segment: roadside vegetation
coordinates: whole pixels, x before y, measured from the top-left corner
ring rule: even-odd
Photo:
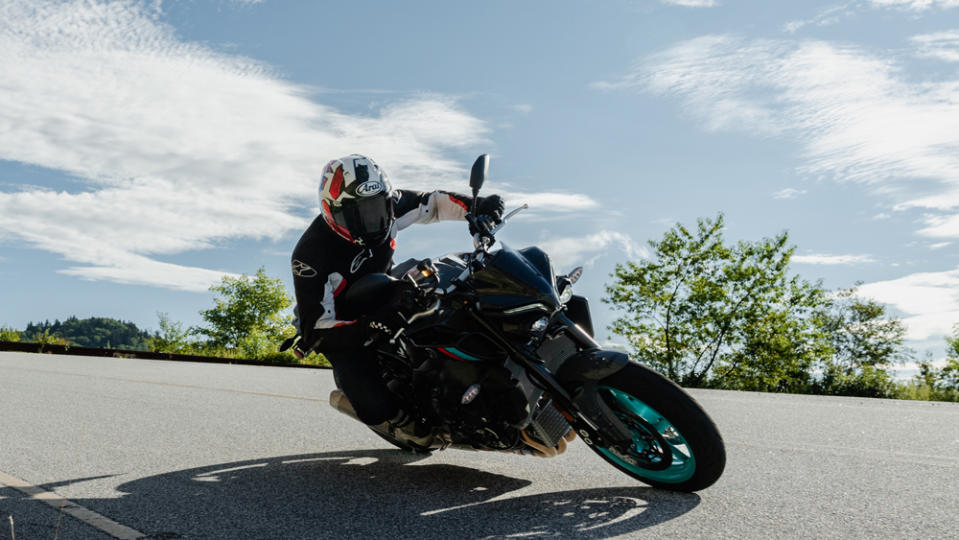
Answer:
[[[323,355],[314,354],[299,360],[290,351],[278,352],[278,346],[285,338],[293,335],[292,316],[287,315],[293,303],[280,279],[271,279],[261,267],[254,276],[225,277],[209,289],[215,294],[213,307],[200,312],[205,325],[187,327],[163,313],[158,313],[159,331],[152,334],[137,328],[133,323],[98,317],[83,319],[72,317],[62,322],[29,323],[23,331],[0,327],[0,341],[25,342],[135,350],[249,360],[278,364],[330,365]]]
[[[630,354],[684,386],[692,387],[959,402],[959,323],[946,341],[945,359],[936,361],[931,352],[920,362],[904,344],[907,327],[881,304],[857,294],[857,287],[832,291],[824,289],[821,282],[805,280],[790,272],[789,263],[794,251],[786,233],[754,241],[726,241],[723,214],[698,220],[693,228],[678,223],[659,240],[650,242],[650,257],[617,265],[603,300],[620,314],[609,330],[625,339]],[[212,308],[199,312],[205,324],[188,328],[165,313],[158,313],[159,331],[150,334],[131,323],[100,317],[28,324],[24,331],[0,327],[0,341],[21,341],[149,351],[253,360],[271,363],[329,365],[323,355],[313,354],[302,360],[276,347],[294,332],[289,312],[293,302],[279,279],[271,279],[261,267],[254,276],[226,277],[209,289],[215,294]],[[919,373],[907,382],[895,377],[895,367],[916,361]]]
[[[81,320],[74,316],[62,321],[57,320],[52,323],[48,321],[41,323],[29,323],[24,330],[23,334],[31,337],[31,340],[51,343],[55,343],[59,340],[65,344],[87,347],[124,349],[135,350],[149,350],[151,334],[138,328],[134,323],[121,321],[112,318],[94,317]]]
[[[907,383],[895,379],[893,368],[914,359],[914,352],[904,346],[906,327],[901,320],[887,313],[884,305],[858,295],[855,288],[827,292],[820,282],[808,282],[789,272],[789,262],[795,248],[789,245],[787,233],[755,241],[727,242],[723,236],[724,219],[722,215],[697,221],[695,228],[677,224],[659,240],[650,242],[651,254],[648,259],[617,265],[603,300],[621,313],[610,329],[625,339],[632,355],[685,386],[760,391],[931,400],[959,401],[959,325],[947,342],[946,365],[936,369],[930,357],[919,364],[920,373]]]
[[[283,340],[294,335],[293,318],[288,314],[293,303],[281,280],[270,278],[262,267],[253,276],[225,277],[209,289],[215,294],[213,307],[199,313],[207,325],[186,328],[179,322],[173,320],[165,313],[158,313],[160,329],[153,339],[151,347],[153,351],[248,359],[271,363],[291,363],[315,365],[330,365],[322,355],[314,354],[299,360],[290,351],[278,352],[278,346]]]

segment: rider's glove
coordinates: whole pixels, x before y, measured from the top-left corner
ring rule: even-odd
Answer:
[[[474,216],[477,221],[485,221],[485,224],[481,225],[481,230],[486,231],[494,225],[500,223],[505,207],[504,202],[499,195],[494,194],[486,197],[478,197],[476,201],[476,216]],[[471,235],[480,232],[471,222],[469,228]]]
[[[477,214],[482,215],[487,215],[492,219],[494,223],[499,223],[505,210],[505,205],[503,199],[498,195],[494,194],[484,197],[478,197],[477,202]]]

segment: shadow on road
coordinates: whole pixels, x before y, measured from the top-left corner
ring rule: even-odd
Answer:
[[[494,499],[532,484],[528,481],[453,465],[423,463],[423,457],[392,450],[367,450],[301,455],[231,463],[178,471],[128,482],[118,487],[122,498],[74,501],[157,538],[313,538],[380,537],[387,533],[394,538],[477,538],[509,536],[556,536],[586,538],[603,538],[636,531],[675,518],[699,504],[698,495],[675,493],[640,487],[576,490]]]

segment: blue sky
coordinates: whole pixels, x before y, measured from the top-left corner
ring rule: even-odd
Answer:
[[[254,273],[260,265],[289,285],[288,254],[316,211],[316,182],[327,159],[355,152],[373,156],[400,188],[465,190],[468,167],[478,153],[492,154],[490,191],[501,192],[511,207],[527,201],[532,208],[503,231],[502,239],[515,247],[538,243],[550,251],[560,269],[586,264],[581,290],[593,300],[597,326],[607,326],[613,315],[598,301],[614,264],[646,255],[646,243],[676,223],[725,212],[728,238],[754,240],[788,230],[797,249],[793,271],[837,289],[862,281],[864,293],[887,304],[909,324],[911,345],[942,357],[943,337],[959,317],[959,0],[879,0],[772,3],[698,0],[481,2],[103,1],[56,2],[0,0],[0,325],[22,328],[27,322],[73,316],[114,316],[155,330],[159,311],[192,325],[212,302],[207,287],[224,274]],[[403,231],[397,258],[433,256],[468,246],[463,224],[447,223]]]

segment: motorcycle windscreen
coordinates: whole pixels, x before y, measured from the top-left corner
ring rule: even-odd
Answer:
[[[485,296],[484,301],[505,307],[535,300],[539,301],[549,308],[555,308],[560,305],[556,291],[548,276],[546,276],[522,254],[504,245],[502,249],[494,254],[489,260],[487,268],[474,274],[476,291]]]

